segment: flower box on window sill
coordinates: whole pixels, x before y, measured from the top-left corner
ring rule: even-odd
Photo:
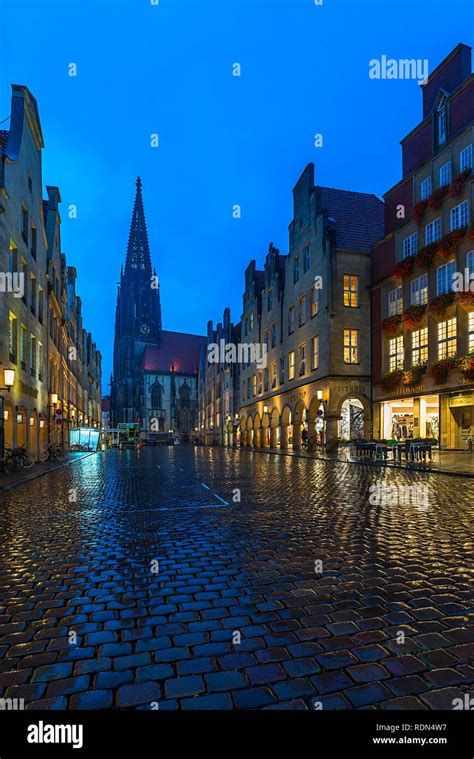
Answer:
[[[435,189],[428,200],[428,206],[434,210],[438,210],[441,206],[447,194],[448,194],[449,186],[446,185]]]
[[[450,371],[456,367],[456,357],[450,357],[436,362],[430,365],[430,373],[436,385],[437,384],[445,384],[447,380]]]
[[[402,315],[393,315],[383,320],[382,324],[382,328],[385,334],[392,337],[400,333],[401,329],[402,319]]]
[[[402,316],[403,323],[409,328],[413,328],[419,325],[422,321],[426,311],[426,305],[416,305],[408,307],[403,313]]]
[[[458,360],[458,366],[461,372],[463,378],[468,381],[474,381],[474,353],[471,353],[460,356]]]
[[[389,392],[394,390],[398,386],[402,383],[404,374],[403,369],[397,369],[386,373],[382,378],[381,384],[382,388],[385,392]]]
[[[455,298],[456,302],[467,310],[474,309],[474,292],[468,291],[463,292],[457,292]]]
[[[445,314],[448,309],[455,301],[455,295],[452,291],[438,296],[430,303],[429,308],[430,313],[437,318],[442,318]]]
[[[418,223],[420,222],[423,216],[427,206],[428,202],[427,200],[420,200],[413,208],[412,212],[414,220]]]
[[[398,262],[395,267],[394,272],[394,276],[399,279],[410,274],[413,270],[415,263],[415,257],[412,255],[410,255]]]
[[[471,168],[467,168],[462,171],[458,176],[454,178],[450,185],[448,193],[450,198],[455,198],[459,197],[462,193],[465,184],[471,173]]]
[[[439,242],[435,242],[426,246],[419,250],[417,254],[415,263],[418,268],[427,268],[433,261],[437,254],[439,250]]]
[[[438,251],[447,259],[451,259],[456,254],[458,246],[466,234],[466,228],[460,228],[448,233],[438,242]]]

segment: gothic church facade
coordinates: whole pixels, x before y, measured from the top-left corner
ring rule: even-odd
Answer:
[[[111,397],[112,427],[122,423],[139,423],[141,440],[149,443],[163,442],[178,433],[183,441],[190,438],[198,422],[197,375],[200,348],[205,342],[205,337],[163,330],[162,323],[159,282],[152,265],[143,202],[141,181],[138,177],[125,264],[121,269],[116,308],[113,370]]]

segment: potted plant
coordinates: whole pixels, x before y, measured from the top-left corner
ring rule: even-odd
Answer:
[[[426,309],[426,305],[415,305],[407,308],[403,313],[402,318],[407,327],[412,328],[420,324],[425,314]]]
[[[444,316],[445,312],[454,301],[456,295],[452,292],[451,292],[440,295],[433,299],[429,306],[429,311],[436,317],[440,317]]]
[[[393,275],[400,279],[405,276],[409,275],[412,271],[414,267],[415,263],[415,257],[412,255],[410,255],[398,262],[394,269]]]
[[[399,332],[402,319],[402,315],[393,315],[383,320],[382,324],[382,328],[385,334],[389,336],[394,336]]]
[[[435,384],[444,384],[447,380],[449,372],[456,367],[456,360],[454,356],[450,358],[446,358],[431,364],[430,368],[430,372]]]

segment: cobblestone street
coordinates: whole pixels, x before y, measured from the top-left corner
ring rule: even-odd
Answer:
[[[473,693],[474,626],[472,622],[472,530],[474,507],[474,482],[469,479],[227,449],[177,446],[97,454],[0,494],[0,697],[25,699],[25,708],[136,708],[183,709],[311,708],[453,709],[453,700]],[[429,506],[425,509],[412,504],[371,506],[368,488],[385,477],[390,485],[429,484]]]

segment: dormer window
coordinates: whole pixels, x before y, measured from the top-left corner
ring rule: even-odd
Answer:
[[[445,94],[441,94],[437,108],[437,142],[439,146],[444,144],[447,139],[447,98]]]

